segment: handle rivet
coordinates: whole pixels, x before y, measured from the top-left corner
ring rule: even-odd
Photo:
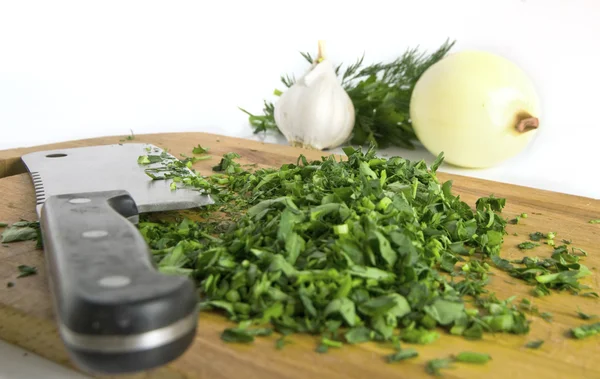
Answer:
[[[88,203],[92,200],[88,198],[74,198],[69,200],[69,203],[74,204],[83,204]]]
[[[108,235],[108,232],[103,230],[92,230],[84,232],[83,231],[82,235],[84,238],[88,238],[92,239],[95,238],[99,238],[104,237]]]
[[[97,283],[101,286],[104,287],[108,287],[112,288],[121,287],[125,286],[131,283],[131,279],[129,277],[125,276],[117,275],[113,275],[115,276],[109,276],[101,278]]]

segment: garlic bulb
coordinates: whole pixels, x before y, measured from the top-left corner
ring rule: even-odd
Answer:
[[[321,150],[340,146],[350,138],[355,122],[355,112],[353,104],[349,96],[342,86],[336,74],[333,64],[323,56],[323,43],[319,40],[319,54],[307,73],[282,94],[274,107],[274,119],[279,129],[291,145],[311,149]]]

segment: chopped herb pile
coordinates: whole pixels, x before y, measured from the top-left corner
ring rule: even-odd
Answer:
[[[393,340],[398,328],[400,340],[426,345],[440,338],[435,326],[470,339],[479,339],[484,332],[528,333],[529,325],[524,314],[510,299],[502,301],[485,289],[490,257],[498,257],[507,222],[500,216],[505,200],[491,196],[478,199],[473,209],[452,192],[452,182],[439,183],[435,172],[444,159],[441,154],[430,168],[422,161],[411,161],[398,157],[386,159],[376,157],[373,145],[367,152],[346,147],[347,160],[338,161],[332,156],[310,162],[302,155],[295,164],[286,164],[277,169],[259,169],[253,172],[246,171],[236,160],[240,155],[227,153],[213,169],[218,172],[210,177],[182,176],[176,181],[198,187],[210,193],[218,204],[199,211],[206,220],[197,223],[187,219],[177,223],[146,220],[139,225],[142,234],[150,245],[159,268],[164,272],[188,274],[196,280],[203,296],[202,309],[222,310],[234,321],[248,325],[265,325],[282,334],[311,333],[336,344]],[[181,163],[170,161],[163,167],[164,177],[178,177]],[[248,340],[247,333],[237,330],[235,336]],[[222,215],[219,219],[210,218],[215,213]],[[470,304],[467,295],[476,298]]]
[[[501,215],[506,200],[492,196],[479,198],[472,207],[452,192],[452,181],[440,182],[435,173],[443,161],[442,153],[430,167],[423,161],[410,161],[399,157],[383,158],[375,156],[375,145],[365,151],[345,147],[346,159],[337,160],[333,155],[311,162],[301,155],[295,163],[249,171],[236,160],[241,157],[235,153],[224,154],[210,176],[201,176],[191,169],[190,161],[180,161],[167,154],[158,155],[162,160],[140,158],[140,164],[148,166],[146,172],[154,179],[172,178],[174,183],[193,187],[211,194],[215,204],[198,210],[195,217],[166,221],[144,214],[138,228],[152,250],[157,266],[162,272],[190,276],[198,284],[202,309],[222,312],[238,326],[224,330],[221,337],[224,341],[250,343],[258,336],[280,333],[275,346],[281,350],[292,333],[306,333],[319,336],[314,351],[325,354],[330,348],[373,341],[392,343],[396,351],[384,358],[391,363],[419,356],[415,350],[400,348],[400,343],[429,344],[439,339],[441,331],[471,339],[481,339],[484,333],[526,334],[530,331],[526,313],[533,313],[550,322],[553,316],[547,312],[540,313],[527,299],[513,305],[514,297],[502,300],[485,288],[492,265],[534,286],[534,295],[547,295],[552,290],[567,290],[576,293],[586,288],[578,280],[591,272],[579,262],[581,255],[564,245],[556,247],[549,258],[524,258],[510,262],[499,255],[508,223]],[[485,363],[490,358],[486,354],[465,352],[451,358],[429,361],[427,371],[435,374],[453,362]],[[556,233],[549,233],[542,238],[554,238]]]

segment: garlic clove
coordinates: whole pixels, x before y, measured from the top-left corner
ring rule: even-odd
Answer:
[[[346,142],[351,136],[355,121],[355,109],[349,96],[342,86],[332,63],[327,59],[319,58],[301,78],[282,94],[274,107],[274,116],[276,124],[291,145],[321,150],[337,147]]]

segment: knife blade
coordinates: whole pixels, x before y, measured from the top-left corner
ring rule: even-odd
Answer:
[[[193,342],[197,325],[197,296],[194,283],[188,278],[160,273],[153,262],[150,250],[135,224],[139,221],[139,213],[194,208],[214,203],[209,196],[197,190],[188,188],[170,189],[171,179],[154,180],[146,174],[146,169],[160,167],[160,162],[144,165],[138,163],[138,156],[155,155],[177,159],[153,144],[127,143],[35,152],[22,156],[36,190],[36,209],[39,219],[53,306],[60,336],[73,361],[80,369],[96,374],[116,374],[143,371],[163,365],[179,357]]]

